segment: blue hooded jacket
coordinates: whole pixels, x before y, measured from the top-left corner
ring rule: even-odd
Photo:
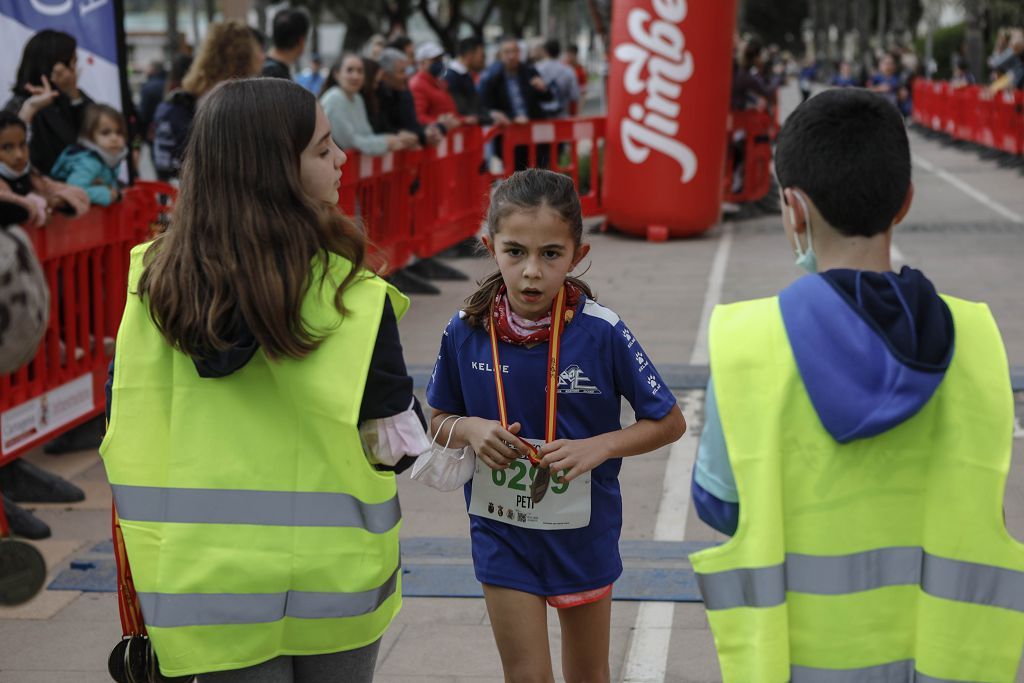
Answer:
[[[898,274],[838,269],[803,277],[781,292],[779,299],[783,321],[801,379],[822,425],[839,444],[884,433],[915,415],[936,392],[951,362],[954,345],[954,328],[951,312],[930,281],[919,271],[905,266]],[[715,529],[732,536],[739,520],[739,504],[711,379],[706,396],[705,423],[693,475],[692,494],[698,516]]]
[[[87,194],[92,205],[109,206],[113,201],[113,188],[119,187],[116,169],[107,165],[97,153],[78,144],[74,144],[65,149],[54,164],[50,176],[55,179],[83,189]]]

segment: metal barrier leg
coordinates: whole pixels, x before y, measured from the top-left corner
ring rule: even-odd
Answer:
[[[428,281],[408,271],[408,268],[403,268],[388,275],[385,279],[398,289],[405,294],[428,294],[433,295],[440,294],[440,289],[432,284]]]
[[[0,503],[7,521],[7,526],[13,535],[35,540],[45,539],[51,536],[51,530],[48,525],[30,512],[19,506],[6,495],[0,495]]]
[[[465,281],[469,279],[467,275],[460,271],[434,258],[433,257],[420,259],[406,267],[406,270],[421,278],[431,280],[454,281]]]

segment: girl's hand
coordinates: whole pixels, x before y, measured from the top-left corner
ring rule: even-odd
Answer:
[[[25,90],[31,95],[25,101],[19,111],[19,117],[28,125],[37,113],[51,104],[59,96],[60,91],[52,87],[47,77],[44,74],[41,78],[42,86],[37,86],[30,84],[25,84]]]
[[[518,443],[517,435],[522,426],[517,422],[510,425],[508,430],[504,429],[499,422],[480,418],[467,418],[458,428],[464,438],[474,450],[477,456],[489,467],[493,470],[499,470],[507,468],[511,462],[525,454],[509,445]]]
[[[592,439],[571,440],[567,439],[559,439],[542,446],[541,452],[543,457],[539,466],[550,468],[552,475],[552,479],[559,481],[570,481],[595,468],[607,460],[611,456]]]

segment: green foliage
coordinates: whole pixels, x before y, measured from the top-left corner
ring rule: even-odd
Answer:
[[[801,23],[808,14],[808,0],[745,0],[745,20],[741,30],[754,32],[761,37],[764,44],[777,44],[784,48],[795,51],[802,46]]]
[[[965,37],[965,25],[962,23],[955,25],[941,28],[935,31],[933,38],[933,57],[937,66],[937,72],[935,76],[938,79],[949,79],[952,74],[952,56],[960,49]],[[915,41],[915,48],[918,54],[925,55],[925,38],[921,37]]]

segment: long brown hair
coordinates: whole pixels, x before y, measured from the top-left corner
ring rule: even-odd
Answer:
[[[196,57],[182,80],[182,88],[197,97],[204,94],[220,82],[230,79],[254,76],[253,68],[256,57],[261,49],[253,30],[245,24],[235,19],[223,22],[211,24]]]
[[[583,230],[581,205],[572,179],[565,175],[547,170],[533,168],[516,172],[499,186],[492,197],[486,220],[487,231],[492,243],[500,228],[501,222],[516,211],[533,211],[545,205],[556,213],[569,225],[576,249],[581,245]],[[501,274],[498,270],[480,281],[477,290],[465,300],[465,320],[470,326],[482,327],[489,316],[491,305],[504,282]],[[577,277],[567,276],[566,281],[578,286],[590,300],[596,298],[587,283]]]
[[[335,73],[340,71],[346,60],[350,58],[359,60],[362,66],[363,59],[357,54],[350,51],[345,51],[338,58],[331,66],[318,94],[318,98],[323,96],[330,88],[335,87],[341,88],[340,81],[335,77]],[[364,67],[364,77],[365,75],[365,65]]]
[[[357,228],[335,208],[307,195],[301,183],[300,156],[314,135],[317,103],[315,97],[299,85],[283,79],[247,79],[221,83],[201,102],[192,125],[183,162],[180,190],[169,228],[149,248],[137,294],[146,298],[155,324],[170,344],[187,355],[200,358],[231,347],[231,339],[244,321],[268,356],[302,358],[317,348],[328,330],[311,330],[300,313],[308,288],[326,285],[329,253],[338,254],[354,264],[351,273],[335,287],[334,304],[343,315],[342,291],[360,276],[365,254],[365,240]],[[311,260],[319,258],[323,274],[316,286],[311,276]]]

